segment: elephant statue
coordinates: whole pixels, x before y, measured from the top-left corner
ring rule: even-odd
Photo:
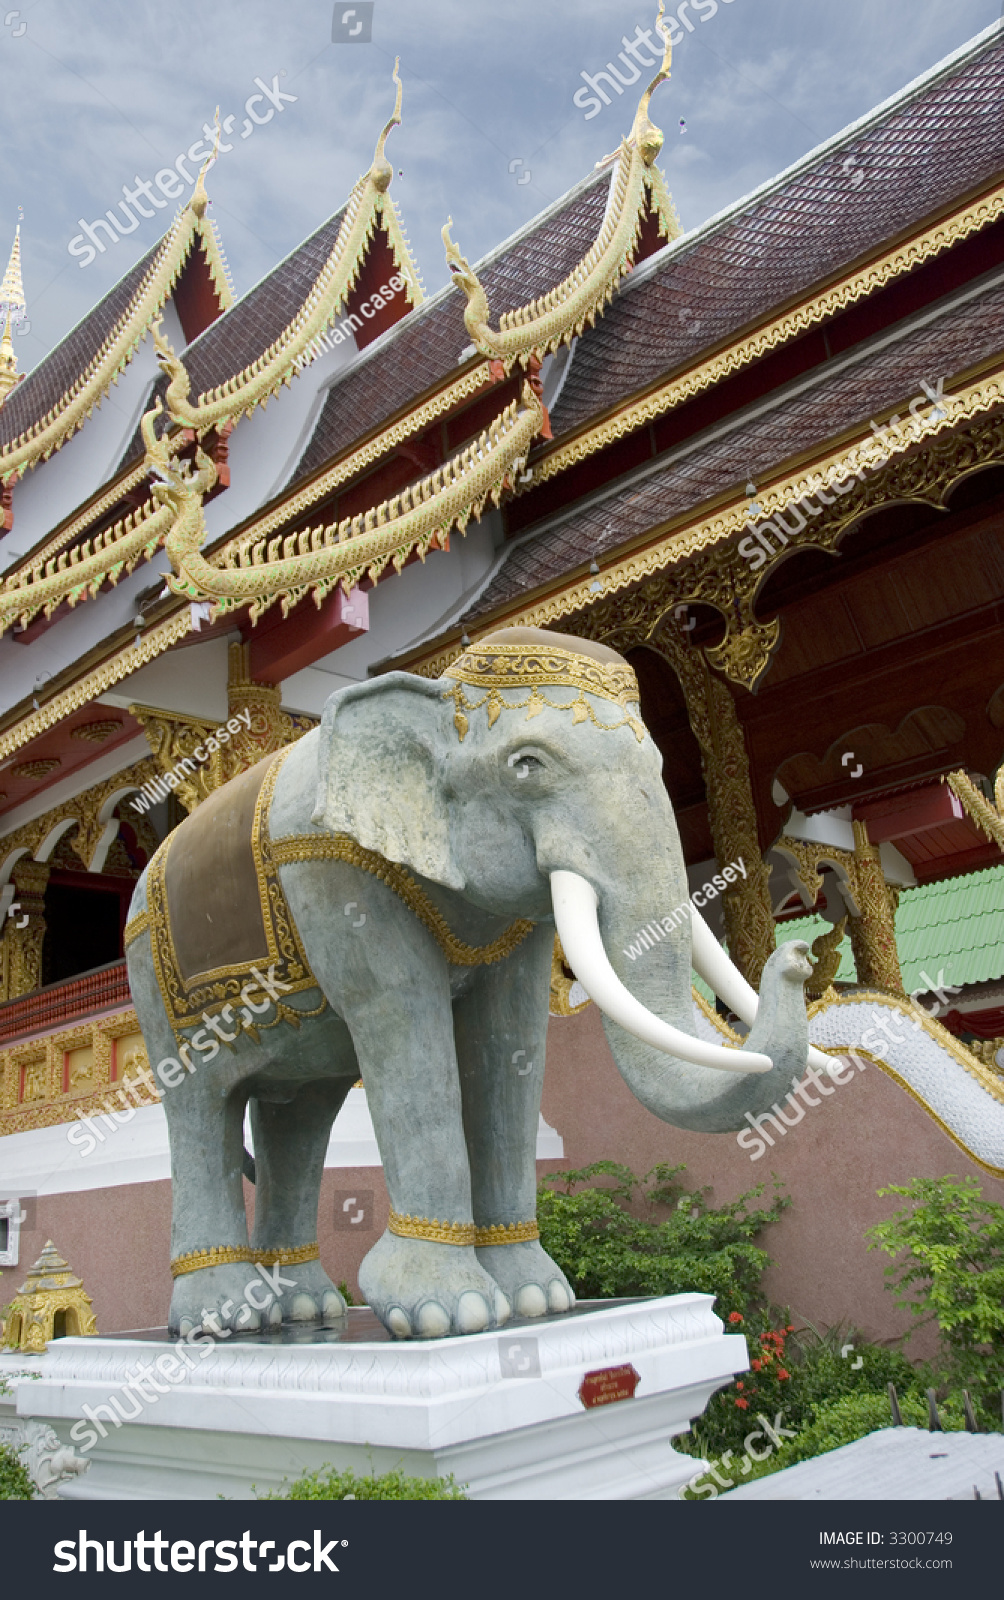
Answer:
[[[173,1167],[171,1332],[240,1330],[339,1318],[345,1305],[317,1258],[317,1201],[330,1128],[351,1085],[362,1077],[382,1159],[391,1208],[388,1228],[363,1261],[358,1280],[368,1303],[394,1337],[466,1334],[573,1307],[573,1289],[538,1241],[535,1156],[555,927],[574,973],[600,1008],[615,1063],[637,1098],[660,1119],[690,1130],[733,1131],[785,1093],[811,1057],[802,982],[810,972],[805,943],[789,942],[768,959],[758,1000],[689,903],[685,866],[657,749],[641,721],[635,673],[613,649],[537,628],[501,629],[466,651],[437,681],[397,671],[335,692],[318,727],[218,789],[161,844],[136,887],[126,933],[130,985],[151,1059],[163,1087]],[[741,1049],[711,1044],[694,1034],[691,961],[752,1027]],[[245,1109],[253,1128],[255,1204],[250,1240],[242,1190]],[[624,948],[655,923],[661,937],[633,961]]]

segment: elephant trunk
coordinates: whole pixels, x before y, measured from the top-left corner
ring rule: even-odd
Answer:
[[[555,921],[566,957],[582,986],[603,1012],[604,1027],[618,1068],[638,1100],[663,1121],[698,1131],[728,1131],[741,1126],[746,1113],[766,1111],[804,1072],[808,1047],[807,1024],[802,985],[811,968],[806,958],[807,944],[794,942],[775,952],[764,969],[758,1017],[741,1051],[711,1044],[695,1037],[690,992],[690,933],[686,923],[665,930],[663,923],[647,923],[636,905],[644,898],[650,905],[651,883],[633,906],[599,905],[593,886],[577,873],[554,871],[550,875]],[[606,944],[600,932],[598,912],[602,912]],[[631,981],[628,989],[617,968]]]

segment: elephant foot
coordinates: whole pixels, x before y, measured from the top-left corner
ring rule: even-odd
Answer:
[[[231,1333],[256,1331],[281,1323],[283,1313],[275,1297],[249,1263],[239,1263],[207,1268],[180,1276],[175,1280],[168,1320],[169,1333],[183,1337],[194,1331],[203,1331],[219,1338],[229,1337]]]
[[[512,1313],[509,1301],[479,1262],[475,1249],[400,1237],[387,1231],[364,1259],[359,1271],[359,1285],[368,1304],[393,1336],[429,1338],[481,1332],[504,1324]]]
[[[267,1269],[270,1281],[275,1285],[278,1294],[273,1304],[278,1306],[282,1323],[297,1324],[322,1322],[326,1325],[335,1323],[346,1315],[346,1304],[341,1294],[325,1272],[319,1261],[314,1261],[276,1269]]]
[[[515,1316],[525,1318],[567,1312],[575,1306],[575,1295],[565,1276],[537,1240],[520,1243],[477,1248],[478,1260],[499,1286],[510,1302]]]

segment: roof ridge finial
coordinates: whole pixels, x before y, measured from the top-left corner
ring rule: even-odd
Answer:
[[[392,77],[397,86],[397,91],[394,111],[379,136],[369,174],[374,185],[381,193],[386,192],[393,176],[393,168],[385,156],[384,149],[387,138],[393,126],[402,124],[401,114],[403,86],[399,73],[400,56],[395,61]]]
[[[646,166],[651,166],[662,148],[664,137],[662,131],[649,119],[648,110],[651,97],[661,82],[669,80],[672,56],[672,44],[670,35],[664,24],[664,0],[659,0],[659,10],[655,24],[656,30],[664,40],[664,56],[659,70],[645,91],[638,106],[629,142],[635,144],[642,156]]]
[[[207,171],[217,158],[221,139],[220,107],[216,106],[214,119],[215,123],[215,136],[213,150],[200,169],[193,193],[188,206],[198,218],[202,219],[205,215],[209,200],[204,181]]]

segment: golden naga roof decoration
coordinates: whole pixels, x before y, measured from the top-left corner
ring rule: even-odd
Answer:
[[[995,805],[975,785],[964,770],[952,771],[944,780],[962,805],[970,819],[988,839],[994,842],[1004,851],[1004,764],[997,773],[995,788]]]
[[[191,199],[176,217],[128,305],[89,362],[52,409],[0,450],[0,479],[6,485],[16,473],[32,468],[58,450],[84,423],[130,363],[154,318],[160,314],[192,250],[201,245],[221,308],[228,309],[234,298],[228,280],[228,271],[213,224],[205,214],[206,195],[203,176],[214,158],[210,156],[204,163]]]
[[[144,416],[140,425],[146,448],[144,472],[153,472],[159,480],[152,485],[151,500],[98,534],[18,573],[0,587],[0,633],[16,621],[24,628],[41,611],[48,617],[63,601],[74,607],[82,599],[93,598],[104,584],[115,585],[122,576],[131,573],[141,560],[150,559],[176,525],[187,531],[193,515],[197,516],[201,542],[204,532],[201,513],[202,496],[215,481],[215,466],[200,452],[199,470],[193,475],[172,459],[167,439],[157,437],[153,425],[162,408],[158,399],[154,408]]]
[[[513,472],[522,466],[544,419],[543,407],[530,384],[525,383],[520,401],[512,401],[480,436],[429,475],[361,515],[328,525],[304,529],[270,539],[251,536],[228,546],[211,561],[200,553],[205,534],[200,503],[213,465],[200,449],[197,453],[198,475],[182,478],[175,487],[179,510],[165,544],[175,574],[167,578],[168,588],[192,601],[212,601],[214,618],[249,604],[252,624],[279,598],[284,615],[309,592],[317,605],[340,584],[347,594],[364,576],[376,581],[390,563],[398,573],[414,554],[423,560],[430,549],[445,547],[454,526],[464,532],[471,517],[478,518],[489,499],[497,506]],[[164,474],[179,476],[177,468],[163,467]],[[176,360],[168,350],[163,364]]]
[[[357,181],[348,199],[338,234],[326,261],[298,311],[276,339],[252,363],[191,403],[189,375],[176,357],[168,368],[171,380],[166,395],[167,408],[174,420],[202,434],[252,411],[290,383],[297,370],[297,360],[306,354],[312,342],[332,324],[359,279],[368,245],[379,227],[385,231],[410,304],[417,307],[425,299],[422,285],[397,209],[388,192],[393,170],[383,151],[391,128],[401,123],[402,85],[396,59],[393,75],[397,90],[394,112],[379,135],[371,168]],[[167,349],[159,339],[158,348],[164,358]]]
[[[482,355],[501,360],[507,371],[515,361],[555,350],[593,324],[609,302],[622,278],[631,270],[647,206],[659,219],[662,232],[670,242],[683,231],[662,174],[654,164],[664,138],[647,113],[653,91],[670,76],[672,47],[663,23],[663,0],[655,23],[664,40],[664,61],[639,102],[631,133],[618,148],[609,204],[598,237],[582,260],[562,282],[533,302],[503,314],[497,331],[490,328],[488,298],[479,278],[451,238],[452,216],[441,231],[448,265],[468,301],[463,318],[471,340]]]

